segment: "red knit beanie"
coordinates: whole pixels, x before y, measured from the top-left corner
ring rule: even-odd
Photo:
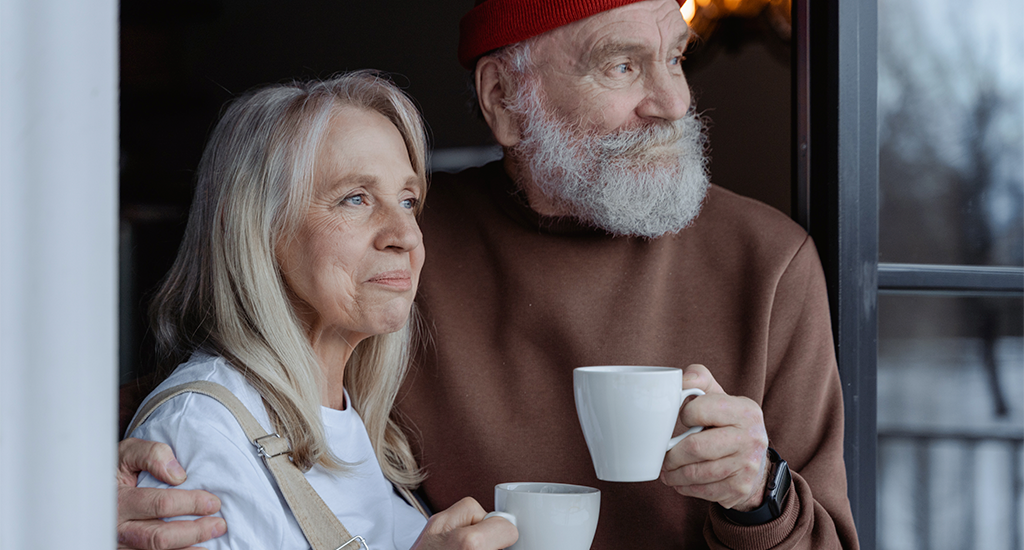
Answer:
[[[636,2],[641,0],[476,0],[475,7],[462,18],[460,24],[460,37],[458,55],[459,61],[465,68],[473,70],[477,59],[488,52],[532,37],[567,24],[589,17],[598,13]],[[677,0],[681,6],[685,0]]]

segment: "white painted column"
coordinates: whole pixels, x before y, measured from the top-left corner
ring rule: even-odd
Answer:
[[[117,267],[117,0],[0,0],[0,549],[115,548],[115,534]]]

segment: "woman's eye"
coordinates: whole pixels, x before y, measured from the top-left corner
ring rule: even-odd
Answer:
[[[400,204],[403,208],[412,209],[418,204],[419,200],[416,198],[409,198],[402,200]]]
[[[360,206],[364,204],[365,200],[365,196],[361,194],[356,194],[358,195],[353,195],[345,198],[342,202],[348,204],[355,206]]]

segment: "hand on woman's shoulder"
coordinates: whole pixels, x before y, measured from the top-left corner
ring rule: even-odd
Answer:
[[[154,411],[148,419],[132,433],[133,437],[167,443],[189,476],[177,489],[202,489],[217,495],[221,501],[220,515],[230,526],[227,535],[203,544],[211,550],[215,548],[296,547],[306,543],[304,539],[292,542],[289,526],[296,521],[287,511],[274,482],[232,413],[216,399],[202,394],[186,393],[173,398]],[[189,362],[174,372],[154,393],[197,379],[208,380],[228,387],[262,423],[266,423],[266,414],[261,405],[258,412],[251,405],[253,398],[259,399],[258,393],[246,384],[243,377],[217,357],[205,361]],[[170,488],[146,473],[139,476],[138,487]],[[191,515],[172,519],[194,519]]]

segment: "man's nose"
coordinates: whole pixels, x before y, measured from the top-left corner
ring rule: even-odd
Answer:
[[[637,114],[642,117],[649,118],[658,118],[670,121],[675,121],[680,119],[689,111],[691,98],[689,89],[685,76],[681,74],[672,74],[667,67],[662,66],[648,73],[645,83],[646,96],[637,109]]]

